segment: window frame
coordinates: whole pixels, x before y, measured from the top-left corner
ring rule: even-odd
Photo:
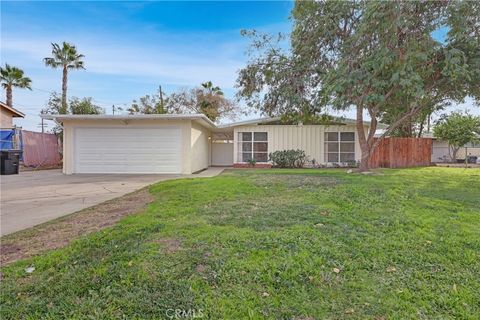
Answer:
[[[237,131],[237,145],[236,155],[237,163],[248,163],[248,161],[243,161],[243,154],[251,154],[251,159],[255,159],[255,154],[266,154],[266,160],[262,161],[256,160],[257,163],[268,163],[269,161],[268,157],[269,151],[269,143],[268,138],[269,134],[268,131]],[[266,143],[267,147],[267,151],[255,151],[255,143]],[[255,133],[261,133],[266,135],[266,140],[255,140]],[[251,133],[251,140],[243,140],[243,133]],[[250,150],[243,151],[243,143],[250,143]]]
[[[338,164],[347,163],[351,161],[355,161],[356,149],[356,131],[325,131],[324,134],[324,163],[334,163]],[[346,141],[342,140],[342,133],[346,133],[353,134],[353,140],[348,140]],[[342,157],[342,154],[353,154],[353,160],[345,161],[341,161]],[[342,144],[344,145],[349,144],[353,144],[353,151],[342,151]],[[336,144],[336,151],[329,151],[328,144]],[[329,161],[329,154],[336,156],[337,161]],[[329,140],[329,135],[336,134],[336,140]]]

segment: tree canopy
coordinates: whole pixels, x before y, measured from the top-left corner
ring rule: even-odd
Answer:
[[[13,106],[13,87],[22,88],[31,90],[31,79],[25,76],[23,70],[14,66],[12,66],[6,63],[4,67],[0,67],[0,81],[2,86],[6,91],[6,104],[11,107]]]
[[[290,38],[290,49],[283,49],[278,43],[279,37],[258,34],[254,32],[246,33],[254,37],[252,54],[248,65],[240,71],[238,80],[239,96],[247,100],[247,104],[269,115],[282,115],[290,113],[313,114],[325,109],[344,110],[352,108],[356,110],[357,131],[362,153],[362,169],[368,168],[368,160],[380,140],[373,140],[378,120],[388,119],[385,135],[389,135],[410,119],[419,115],[426,110],[432,110],[448,101],[460,101],[468,95],[479,100],[480,27],[480,2],[469,1],[297,1],[292,13],[293,28]],[[364,111],[372,120],[367,134],[363,131]],[[446,39],[440,39],[432,34],[441,31],[446,32]]]
[[[70,98],[68,105],[68,109],[66,113],[61,113],[62,107],[62,100],[60,95],[56,92],[52,92],[42,112],[44,114],[103,114],[104,112],[103,108],[93,103],[93,99],[90,97],[86,97],[82,98],[74,97]]]
[[[220,87],[213,85],[211,81],[203,83],[199,87],[188,89],[184,89],[178,92],[172,93],[168,98],[167,107],[170,113],[198,113],[205,114],[208,118],[214,122],[216,122],[222,118],[234,118],[238,107],[229,99],[225,97]]]
[[[137,100],[133,100],[132,105],[126,110],[131,114],[163,114],[167,113],[167,109],[164,100],[157,95],[153,94],[154,95],[146,95],[141,97]],[[164,98],[167,99],[169,98]]]

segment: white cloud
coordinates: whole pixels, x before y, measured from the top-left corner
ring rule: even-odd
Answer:
[[[86,55],[85,60],[87,72],[93,73],[136,77],[142,79],[161,79],[176,85],[195,85],[207,80],[211,80],[223,87],[232,88],[236,77],[236,71],[244,65],[244,60],[238,57],[242,55],[235,52],[228,52],[228,45],[224,44],[221,52],[218,45],[212,45],[210,52],[193,52],[189,51],[181,45],[177,47],[170,45],[147,46],[126,42],[121,43],[117,42],[106,43],[96,41],[80,40],[75,42],[80,52]],[[15,56],[22,59],[22,65],[41,66],[43,57],[50,55],[50,41],[46,39],[25,39],[7,38],[2,40],[2,55],[6,57]],[[191,45],[195,47],[195,42]]]

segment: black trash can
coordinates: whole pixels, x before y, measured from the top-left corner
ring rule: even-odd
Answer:
[[[22,151],[20,150],[1,150],[0,153],[0,173],[1,175],[5,175],[18,174],[19,172],[20,162],[20,158]]]
[[[476,156],[468,156],[467,159],[467,163],[474,164],[478,163],[477,162],[478,157]]]

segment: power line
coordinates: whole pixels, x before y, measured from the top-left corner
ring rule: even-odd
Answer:
[[[31,88],[35,90],[36,90],[47,93],[51,94],[57,92],[56,90],[52,90],[50,91],[43,89],[35,87],[32,86]],[[104,104],[109,105],[113,103],[111,102],[109,102],[98,100],[92,97],[92,101],[99,103],[100,103]],[[122,105],[130,104],[130,102],[115,102],[112,104],[119,104]]]

